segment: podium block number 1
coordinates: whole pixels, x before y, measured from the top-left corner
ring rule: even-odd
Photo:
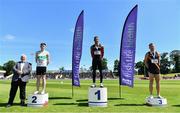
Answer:
[[[37,103],[36,99],[37,101],[37,96],[32,96],[32,100],[33,98],[32,103]]]
[[[100,91],[101,90],[97,90],[97,92],[95,92],[95,95],[97,95],[97,100],[101,100]]]

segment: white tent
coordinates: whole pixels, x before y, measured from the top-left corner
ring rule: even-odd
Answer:
[[[3,79],[4,78],[4,74],[7,72],[4,70],[0,70],[0,79]]]

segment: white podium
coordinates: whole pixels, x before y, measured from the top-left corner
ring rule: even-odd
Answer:
[[[107,107],[107,88],[89,88],[88,99],[88,104],[90,107],[95,106],[103,107]]]
[[[44,94],[31,94],[28,96],[28,100],[27,105],[29,107],[43,107],[48,105],[48,93]]]
[[[150,99],[152,98],[146,98],[145,102],[146,100],[146,104],[153,106],[163,106],[167,105],[167,99],[165,98],[161,98],[153,97],[155,98]]]

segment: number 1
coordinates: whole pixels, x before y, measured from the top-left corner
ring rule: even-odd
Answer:
[[[100,100],[101,99],[100,94],[100,90],[97,90],[97,92],[95,92],[95,95],[97,95],[97,99]]]

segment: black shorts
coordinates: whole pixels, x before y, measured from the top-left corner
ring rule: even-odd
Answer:
[[[94,58],[92,62],[92,69],[94,70],[98,70],[96,69],[101,70],[102,70],[102,60],[99,58]]]
[[[45,75],[46,73],[47,67],[36,67],[36,75]]]
[[[149,66],[148,72],[152,73],[153,74],[160,74],[160,72],[159,68],[158,68],[155,66]]]

